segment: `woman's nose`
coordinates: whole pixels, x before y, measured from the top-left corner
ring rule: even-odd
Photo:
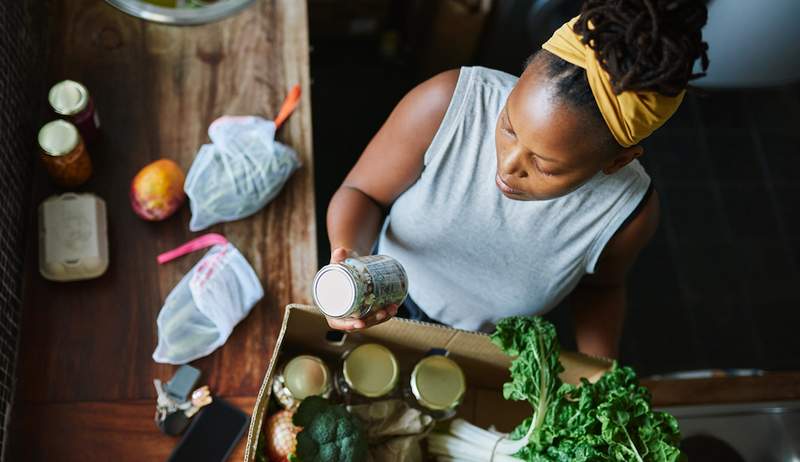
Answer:
[[[528,176],[526,157],[523,151],[518,149],[513,149],[507,153],[502,163],[503,173],[507,175],[520,178],[524,178]]]

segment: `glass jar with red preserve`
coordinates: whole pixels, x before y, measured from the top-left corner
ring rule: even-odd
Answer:
[[[78,82],[70,80],[65,80],[54,85],[50,90],[48,97],[49,103],[54,111],[75,125],[86,143],[91,143],[97,136],[100,126],[99,116],[94,103],[86,87]]]

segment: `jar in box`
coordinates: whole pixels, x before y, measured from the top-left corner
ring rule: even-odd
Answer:
[[[389,349],[379,344],[371,343],[360,345],[346,353],[341,368],[337,371],[336,384],[337,390],[347,403],[362,402],[374,399],[386,398],[395,392],[399,379],[399,367],[397,359]]]
[[[283,366],[273,382],[273,394],[279,403],[287,410],[296,410],[302,400],[310,396],[321,396],[325,398],[329,398],[332,388],[332,380],[330,372],[326,364],[319,357],[308,355],[301,355],[291,359]]]
[[[50,90],[48,97],[49,102],[53,110],[58,114],[63,116],[76,126],[82,137],[87,143],[91,143],[97,136],[100,126],[99,116],[93,100],[85,86],[77,82],[70,80],[65,80],[54,85]]]
[[[466,390],[466,380],[462,370],[458,364],[446,356],[446,352],[441,350],[433,350],[415,365],[404,393],[407,400],[413,405],[438,420],[446,419],[454,416]]]
[[[40,158],[51,178],[58,184],[65,187],[75,187],[81,185],[89,179],[92,173],[92,167],[91,160],[79,133],[75,126],[69,122],[61,120],[57,120],[45,124],[38,133],[38,141],[40,148]]]
[[[313,282],[313,300],[322,313],[329,317],[340,318],[351,317],[362,318],[366,316],[374,309],[393,304],[401,305],[408,294],[408,279],[405,270],[397,260],[387,256],[376,255],[363,257],[349,258],[340,263],[327,265],[318,272]]]

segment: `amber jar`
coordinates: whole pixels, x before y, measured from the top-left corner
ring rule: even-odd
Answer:
[[[90,178],[92,171],[91,160],[79,133],[77,129],[72,123],[61,120],[56,120],[44,125],[39,132],[38,137],[40,148],[40,157],[48,173],[55,182],[64,187],[75,187],[81,185]]]

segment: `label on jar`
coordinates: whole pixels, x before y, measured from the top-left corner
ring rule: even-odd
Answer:
[[[408,290],[408,280],[404,269],[395,259],[385,256],[378,255],[347,259],[345,263],[360,272],[366,272],[368,275],[366,283],[371,285],[371,291],[367,289],[367,295],[364,303],[369,306],[381,307],[391,304],[400,304],[405,300]]]

